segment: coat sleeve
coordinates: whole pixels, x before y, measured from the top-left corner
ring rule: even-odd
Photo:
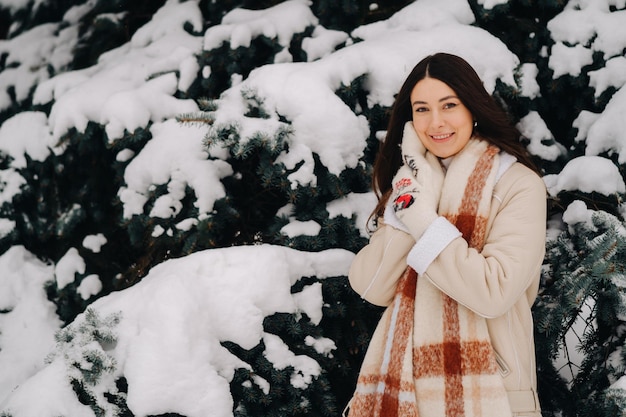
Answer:
[[[482,316],[492,318],[500,316],[510,309],[531,286],[538,286],[541,267],[545,251],[546,227],[546,192],[544,183],[538,175],[520,165],[504,175],[511,175],[506,182],[504,176],[499,183],[508,183],[507,188],[502,191],[501,202],[481,253],[470,247],[463,238],[457,238],[448,245],[427,268],[424,274],[436,287],[458,302]]]
[[[409,234],[383,223],[372,235],[368,244],[359,251],[353,260],[349,272],[349,280],[352,287],[362,298],[375,305],[386,306],[390,304],[394,296],[397,283],[407,265],[406,261],[407,255],[416,242]]]

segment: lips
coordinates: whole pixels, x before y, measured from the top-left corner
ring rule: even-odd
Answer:
[[[453,136],[453,133],[446,133],[448,134],[430,135],[433,140],[438,141],[442,141],[447,139]]]

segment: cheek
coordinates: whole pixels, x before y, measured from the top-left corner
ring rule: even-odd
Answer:
[[[459,117],[458,121],[459,125],[463,127],[464,129],[473,130],[473,118],[471,114],[472,113],[466,112],[464,113],[459,115]]]
[[[426,123],[425,118],[418,118],[420,117],[412,119],[412,123],[414,128],[417,133],[420,134],[426,130],[428,126],[427,121]]]
[[[423,144],[424,144],[428,141],[424,139],[428,137],[427,136],[426,132],[428,128],[428,124],[418,118],[417,120],[413,119],[412,123],[415,131],[418,137]]]

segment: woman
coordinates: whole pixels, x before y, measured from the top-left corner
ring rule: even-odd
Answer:
[[[546,190],[519,140],[519,133],[502,109],[488,93],[473,68],[459,56],[440,53],[427,57],[416,65],[400,89],[393,107],[385,140],[382,144],[374,166],[373,181],[379,200],[373,212],[377,227],[368,244],[356,255],[349,272],[350,283],[356,292],[373,304],[387,306],[368,348],[350,408],[350,416],[476,416],[524,416],[541,417],[536,388],[536,376],[531,307],[537,294],[545,246],[546,222]]]

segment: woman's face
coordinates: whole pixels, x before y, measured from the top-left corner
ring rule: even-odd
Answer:
[[[412,109],[412,122],[416,132],[426,149],[439,158],[446,158],[454,155],[461,151],[468,142],[473,132],[473,116],[467,108],[448,85],[441,81],[433,78],[424,78],[415,85],[411,93],[410,98]]]

